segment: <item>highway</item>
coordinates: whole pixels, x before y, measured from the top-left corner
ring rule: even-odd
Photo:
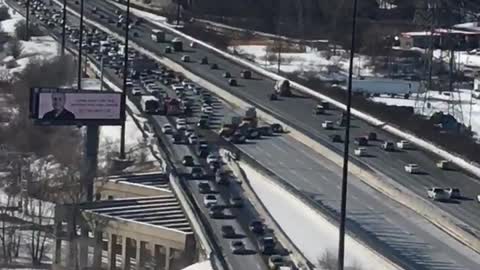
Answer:
[[[466,251],[456,242],[449,239],[441,232],[419,218],[415,214],[368,187],[355,177],[351,176],[351,184],[349,188],[349,226],[358,226],[365,231],[365,236],[371,237],[373,246],[378,250],[393,254],[403,260],[414,269],[476,269],[480,263],[477,254]],[[260,140],[253,143],[237,146],[243,151],[252,156],[262,165],[284,179],[288,181],[307,196],[314,198],[318,203],[327,206],[334,212],[338,211],[339,202],[338,198],[340,178],[340,169],[331,162],[300,143],[287,136],[280,136]],[[228,116],[241,113],[223,105],[216,109],[216,114]],[[182,156],[190,153],[191,149],[183,145],[174,147],[178,161]],[[235,225],[238,229],[242,228],[244,232],[249,230],[245,226],[246,222],[254,217],[242,212],[240,216],[246,220]],[[369,151],[375,155],[386,154],[381,158],[379,156],[368,159],[392,159],[386,153],[376,148]],[[223,198],[228,198],[230,192],[236,193],[241,192],[235,188],[226,190],[219,188]],[[154,116],[155,121],[160,125],[168,121],[166,117],[160,116]],[[419,153],[425,163],[433,162],[427,155],[418,151],[414,151]],[[252,259],[251,269],[256,269],[260,265],[256,259]],[[196,181],[189,181],[190,188],[196,193]],[[229,250],[228,243],[220,241],[224,250]],[[454,174],[466,177],[458,172],[447,172]],[[395,154],[406,156],[410,153],[394,153]],[[310,107],[306,117],[312,116]],[[403,168],[396,174],[404,175]],[[301,101],[307,101],[314,102],[309,99],[298,99]],[[386,135],[378,133],[381,138]],[[253,247],[250,241],[247,246]],[[421,178],[429,176],[422,174]],[[194,122],[196,117],[189,120]],[[215,231],[220,231],[218,226]],[[267,81],[264,79],[258,82]]]
[[[266,110],[281,120],[285,121],[305,134],[339,153],[343,151],[343,145],[329,141],[328,134],[343,134],[343,128],[337,127],[332,131],[322,130],[321,123],[325,120],[337,121],[342,113],[338,110],[331,110],[325,115],[313,115],[312,111],[318,101],[311,98],[299,95],[296,97],[286,98],[273,102],[268,99],[275,82],[254,72],[254,79],[250,80],[239,79],[239,75],[243,68],[202,47],[189,48],[183,53],[163,54],[164,48],[169,44],[165,43],[155,43],[150,38],[151,30],[157,27],[151,23],[147,23],[140,26],[135,26],[131,32],[137,31],[140,37],[132,39],[143,47],[175,61],[194,73],[222,88],[258,107]],[[357,163],[365,164],[409,188],[416,193],[422,196],[426,196],[426,189],[433,186],[460,188],[467,199],[450,203],[437,203],[438,206],[475,229],[480,231],[480,216],[478,212],[479,207],[473,199],[476,194],[480,192],[480,180],[458,171],[442,171],[434,167],[439,158],[420,150],[410,151],[384,152],[379,146],[381,141],[396,141],[400,139],[358,120],[353,121],[352,138],[365,135],[372,131],[377,133],[380,141],[373,143],[367,148],[372,157],[359,159],[352,155],[352,160]],[[87,17],[105,24],[105,19],[100,19],[98,15],[90,13],[91,7],[96,6],[101,13],[112,18],[117,17],[114,12],[118,8],[109,1],[97,1],[87,0],[85,4]],[[411,175],[404,172],[404,165],[415,162],[426,174]],[[239,82],[239,87],[231,87],[222,75],[224,71],[229,71]],[[211,70],[209,65],[200,65],[199,60],[204,56],[208,57],[210,63],[216,63],[221,68],[218,70]],[[190,55],[192,63],[185,63],[180,60],[183,55]],[[123,30],[113,25],[109,28],[123,35]],[[70,6],[78,9],[78,5],[70,1]],[[173,37],[167,34],[167,39]],[[185,46],[190,42],[184,41]]]

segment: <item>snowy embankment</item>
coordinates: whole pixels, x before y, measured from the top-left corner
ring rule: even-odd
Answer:
[[[331,52],[325,51],[320,51],[307,46],[304,52],[285,52],[281,53],[281,57],[280,68],[283,73],[294,73],[307,74],[326,81],[345,81],[347,77],[349,65],[349,61],[344,51],[339,50],[337,55],[331,55]],[[253,61],[260,66],[268,70],[276,72],[278,67],[278,54],[270,50],[269,46],[261,45],[239,45],[237,46],[232,46],[228,48],[230,52],[234,52],[244,57]],[[368,56],[361,55],[354,58],[354,76],[373,76],[374,73],[370,65],[370,60]]]
[[[286,190],[275,184],[269,179],[251,167],[244,163],[240,163],[252,187],[277,222],[295,244],[311,262],[319,262],[327,252],[336,255],[338,248],[338,228]],[[397,270],[399,269],[391,263],[357,241],[347,234],[345,244],[345,265],[353,267],[358,265],[361,269],[378,270]]]
[[[191,265],[185,268],[182,269],[184,270],[213,270],[213,268],[211,262],[207,260],[208,261],[199,262]]]

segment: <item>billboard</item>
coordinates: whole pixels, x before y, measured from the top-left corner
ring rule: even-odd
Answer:
[[[50,125],[119,125],[125,120],[125,110],[122,101],[122,93],[91,90],[84,90],[78,91],[75,89],[53,88],[32,88],[30,99],[30,116],[39,124]]]

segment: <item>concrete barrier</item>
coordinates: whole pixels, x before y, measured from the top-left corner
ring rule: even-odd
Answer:
[[[474,236],[480,233],[467,225],[453,222],[455,218],[445,211],[439,209],[429,202],[410,191],[392,180],[390,184],[383,180],[388,178],[379,172],[371,173],[350,162],[349,171],[359,177],[362,181],[423,216],[428,220],[448,233],[467,246],[480,253],[480,240]],[[155,60],[177,72],[182,73],[189,79],[214,93],[233,106],[244,109],[252,106],[248,103],[225,90],[207,81],[168,58],[161,57],[143,48],[132,41],[132,47]],[[464,160],[412,135],[399,130],[375,118],[356,110],[352,110],[353,115],[390,132],[410,140],[421,147],[430,150],[455,163],[466,170],[480,176],[480,169]],[[342,167],[343,163],[342,157],[325,146],[305,135],[288,124],[277,119],[269,113],[257,108],[257,116],[267,122],[275,122],[280,123],[290,131],[289,135]],[[283,79],[282,77],[262,69],[242,59],[237,58],[213,47],[201,41],[192,38],[174,29],[169,28],[163,25],[158,25],[178,35],[191,40],[216,52],[231,60],[246,66],[265,76],[275,79]],[[320,94],[299,84],[293,83],[294,87],[303,92],[325,100],[340,108],[345,109],[345,105],[330,98]],[[109,34],[121,40],[120,36],[101,25],[87,18],[86,22]],[[70,12],[78,16],[77,12],[68,7]],[[59,5],[59,0],[53,0]],[[430,208],[432,212],[425,210]],[[407,197],[406,193],[412,195]]]
[[[266,207],[254,191],[251,186],[249,181],[238,162],[232,158],[231,154],[228,150],[220,149],[221,154],[224,160],[237,178],[239,182],[243,183],[242,187],[250,201],[259,214],[268,226],[273,229],[276,237],[285,248],[291,252],[290,256],[295,264],[299,269],[314,269],[315,267],[302,253],[275,220]]]

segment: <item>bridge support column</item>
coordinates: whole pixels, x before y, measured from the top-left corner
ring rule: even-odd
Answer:
[[[109,234],[108,245],[108,256],[107,254],[108,259],[107,266],[107,270],[116,270],[116,257],[117,243],[116,245],[117,239],[117,235],[113,234]]]

